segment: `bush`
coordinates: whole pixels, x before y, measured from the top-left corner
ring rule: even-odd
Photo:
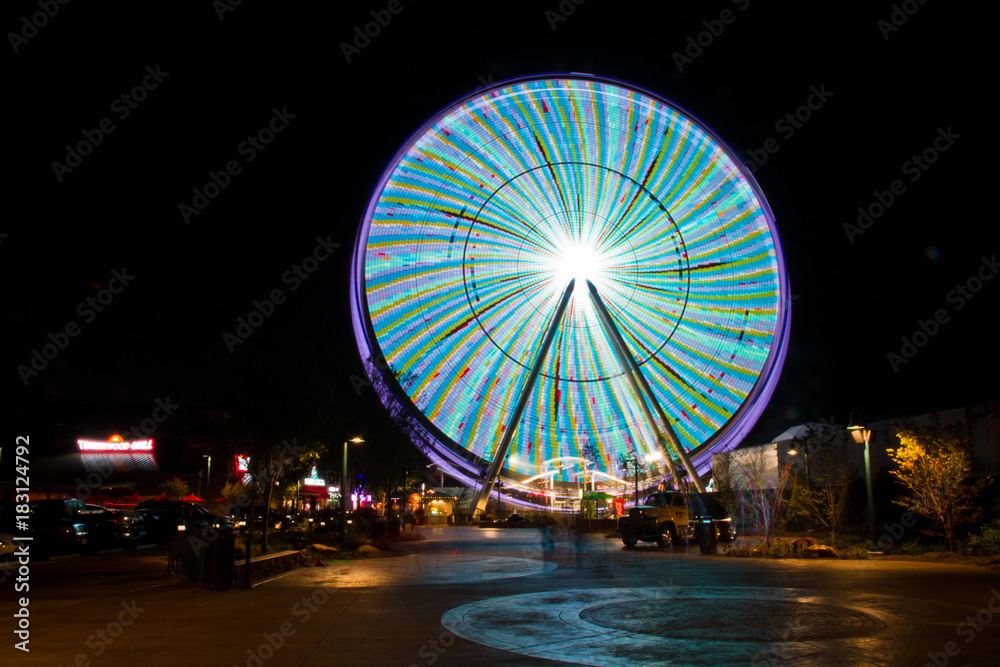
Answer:
[[[766,556],[777,558],[789,557],[795,555],[795,549],[790,542],[783,540],[776,540],[772,542]]]
[[[864,544],[859,544],[855,543],[842,546],[843,547],[837,547],[837,552],[842,559],[868,559],[868,547]]]
[[[975,555],[988,556],[1000,554],[1000,518],[997,518],[982,526],[978,534],[971,534],[966,542],[965,551],[966,555]]]

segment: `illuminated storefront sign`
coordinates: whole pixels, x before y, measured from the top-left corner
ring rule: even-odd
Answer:
[[[128,442],[124,441],[119,437],[114,437],[108,441],[97,441],[78,439],[78,447],[81,452],[149,452],[153,451],[153,439],[147,439]]]
[[[326,485],[324,479],[317,477],[317,470],[314,465],[311,470],[310,475],[302,481],[302,486],[317,487],[322,487]]]

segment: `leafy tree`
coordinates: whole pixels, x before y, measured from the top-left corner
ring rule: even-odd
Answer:
[[[968,452],[969,436],[964,426],[958,423],[942,426],[936,413],[926,427],[904,422],[896,429],[901,446],[886,451],[896,465],[890,472],[908,491],[893,502],[930,520],[930,526],[923,530],[926,534],[945,537],[950,551],[956,551],[956,526],[977,521],[982,516],[982,510],[975,501],[988,482],[985,478],[969,484],[971,460]]]
[[[244,485],[239,481],[234,481],[226,482],[221,491],[221,495],[226,499],[228,506],[237,506],[242,504],[249,495],[248,491]]]
[[[159,487],[162,493],[171,499],[180,499],[190,494],[188,483],[176,477],[160,483]]]
[[[790,511],[821,527],[830,533],[831,542],[836,540],[836,533],[840,530],[847,506],[848,490],[854,476],[854,471],[841,444],[843,433],[842,429],[826,428],[815,429],[810,425],[803,437],[796,441],[796,462],[804,465],[795,466],[791,487]]]
[[[626,476],[632,476],[634,484],[635,504],[639,504],[638,482],[640,473],[644,473],[647,469],[646,463],[639,458],[635,452],[631,452],[627,455],[620,452],[618,459],[618,466]]]

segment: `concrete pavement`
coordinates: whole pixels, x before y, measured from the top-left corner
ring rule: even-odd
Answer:
[[[1,583],[2,664],[49,665],[404,665],[550,665],[558,663],[597,665],[664,664],[962,665],[995,664],[1000,651],[1000,576],[985,568],[895,562],[770,560],[701,556],[696,549],[622,548],[621,542],[590,534],[578,544],[568,536],[551,552],[542,550],[537,531],[439,527],[419,529],[431,539],[397,545],[409,555],[302,569],[248,591],[210,592],[179,579],[163,580],[161,555],[120,554],[32,564],[30,602],[31,653],[16,650],[13,577]]]

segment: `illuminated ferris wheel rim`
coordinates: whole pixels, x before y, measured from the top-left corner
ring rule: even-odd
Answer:
[[[774,339],[761,372],[742,404],[717,431],[714,435],[691,452],[693,467],[701,476],[711,467],[711,453],[731,449],[743,437],[759,416],[771,395],[786,354],[790,315],[787,277],[780,240],[769,205],[753,176],[730,147],[703,122],[685,109],[646,89],[610,78],[573,73],[520,77],[497,83],[464,96],[433,115],[410,136],[388,163],[372,193],[355,246],[352,273],[352,317],[361,355],[384,360],[369,312],[365,281],[365,262],[368,238],[381,195],[401,162],[415,145],[441,122],[473,101],[487,94],[535,82],[574,82],[599,85],[601,94],[635,93],[674,112],[699,130],[732,161],[755,196],[773,242],[779,291]],[[483,458],[458,445],[434,448],[436,462],[452,476],[467,482],[476,482],[476,473],[484,463]],[[411,398],[389,373],[382,373],[396,400],[412,407],[411,413],[433,442],[456,444],[420,410],[413,408]],[[498,191],[508,183],[523,176],[525,172],[510,175],[494,192]],[[525,478],[504,469],[504,479]],[[595,164],[593,168],[608,169],[607,165]],[[487,201],[478,207],[480,212],[488,205]],[[532,91],[525,90],[518,94],[530,95]],[[624,178],[635,181],[626,174],[619,174]],[[470,216],[476,220],[478,212]]]

